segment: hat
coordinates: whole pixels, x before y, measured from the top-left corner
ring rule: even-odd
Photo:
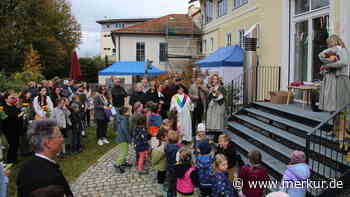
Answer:
[[[303,151],[294,151],[293,153],[292,151],[291,158],[291,163],[304,163],[306,161],[305,154]]]
[[[266,197],[290,197],[287,193],[283,192],[271,192],[273,193],[269,193]]]
[[[198,148],[200,152],[200,154],[209,154],[211,151],[211,147],[208,140],[205,140],[200,142],[199,141]]]
[[[206,131],[206,127],[204,123],[199,123],[197,127],[197,132],[205,131],[204,132]]]

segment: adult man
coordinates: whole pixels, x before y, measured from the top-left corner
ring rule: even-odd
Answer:
[[[143,87],[142,83],[137,83],[135,86],[134,92],[133,93],[130,98],[129,103],[132,106],[138,101],[142,103],[144,105],[145,105],[148,99],[146,94],[143,91]]]
[[[127,93],[123,87],[122,88],[120,79],[116,79],[118,78],[114,79],[114,86],[111,91],[112,101],[113,106],[116,110],[117,113],[115,117],[114,118],[114,128],[116,129],[118,125],[117,124],[117,117],[119,114],[119,110],[124,106],[125,102],[125,98],[127,97]]]
[[[192,84],[189,90],[189,95],[193,104],[194,104],[194,108],[192,118],[192,128],[194,132],[195,130],[197,125],[202,122],[204,112],[205,112],[206,105],[208,93],[209,91],[208,89],[203,82],[203,78],[200,76],[199,75],[196,79],[194,84]]]
[[[17,183],[18,197],[25,197],[30,196],[31,192],[35,191],[35,190],[53,185],[61,186],[64,188],[64,192],[67,197],[74,197],[72,192],[67,181],[60,170],[58,164],[53,160],[56,156],[61,150],[62,144],[64,140],[63,136],[58,127],[56,122],[52,120],[41,120],[37,121],[33,121],[31,128],[29,132],[29,140],[35,154],[32,159],[23,164],[19,171],[16,183]]]

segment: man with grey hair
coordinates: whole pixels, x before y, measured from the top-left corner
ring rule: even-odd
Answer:
[[[29,142],[35,154],[33,158],[22,165],[19,171],[16,182],[17,183],[18,197],[25,197],[30,196],[31,192],[41,188],[47,187],[51,185],[56,185],[64,187],[64,192],[67,197],[74,197],[72,192],[67,181],[60,170],[58,164],[53,160],[56,156],[61,150],[62,144],[64,140],[63,136],[58,127],[56,122],[52,120],[39,120],[33,122],[30,126],[29,133],[28,131]]]

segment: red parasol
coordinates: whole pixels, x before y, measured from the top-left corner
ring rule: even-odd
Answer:
[[[77,80],[79,80],[80,79],[82,74],[81,74],[79,61],[78,58],[77,54],[75,50],[73,50],[71,58],[70,73],[70,79]]]

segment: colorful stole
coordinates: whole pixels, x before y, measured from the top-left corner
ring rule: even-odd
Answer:
[[[176,101],[178,106],[182,109],[185,105],[188,98],[188,97],[185,93],[184,96],[182,100],[182,102],[180,96],[178,95],[175,96]]]

